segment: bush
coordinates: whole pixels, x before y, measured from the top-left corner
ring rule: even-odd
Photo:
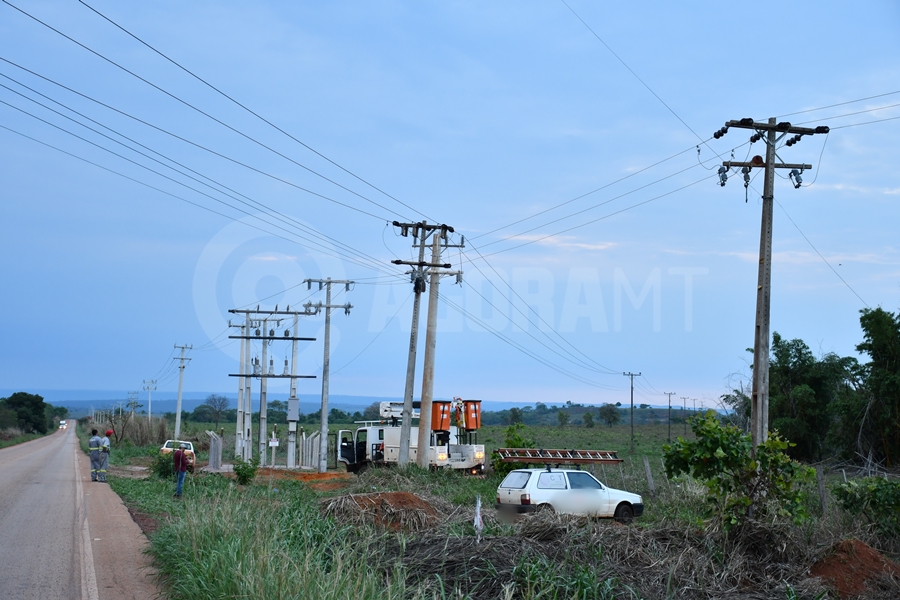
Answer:
[[[158,477],[162,479],[172,479],[174,475],[174,468],[173,457],[171,453],[162,454],[159,449],[155,449],[150,466],[150,471]]]
[[[889,536],[900,536],[900,482],[892,481],[877,477],[871,477],[839,484],[833,490],[838,502],[845,510],[854,515],[862,514],[880,533]]]
[[[764,509],[771,508],[778,516],[789,517],[798,524],[806,519],[805,498],[801,485],[812,477],[813,470],[789,458],[784,451],[793,444],[781,439],[777,432],[773,432],[765,443],[758,445],[754,456],[751,438],[733,425],[723,425],[712,411],[689,420],[697,440],[687,441],[680,437],[674,444],[664,446],[665,469],[669,478],[685,472],[702,481],[708,490],[713,515],[720,518],[726,530],[762,513]]]
[[[251,483],[255,476],[259,467],[259,456],[255,456],[249,461],[245,461],[235,456],[233,466],[237,481],[241,485],[247,485]]]
[[[504,445],[505,448],[535,448],[534,441],[526,437],[525,430],[525,426],[521,423],[515,423],[506,429],[506,435]],[[501,462],[501,457],[496,451],[491,454],[491,464],[494,472],[501,475],[505,475],[514,469],[523,467],[527,465],[517,463]]]

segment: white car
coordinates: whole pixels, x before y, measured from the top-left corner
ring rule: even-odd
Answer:
[[[608,487],[603,484],[587,471],[561,468],[531,468],[512,470],[498,487],[496,508],[500,511],[523,513],[541,510],[550,510],[565,514],[611,517],[622,523],[628,523],[643,513],[643,503],[640,495]]]

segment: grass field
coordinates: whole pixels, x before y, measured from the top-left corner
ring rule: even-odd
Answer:
[[[525,433],[538,447],[617,450],[625,463],[592,469],[606,484],[643,494],[646,513],[629,528],[608,521],[549,515],[530,517],[511,523],[497,519],[492,508],[500,476],[470,477],[454,472],[388,468],[373,469],[326,486],[261,476],[245,487],[224,476],[197,474],[187,478],[183,501],[172,499],[173,482],[154,479],[111,478],[113,488],[132,507],[160,525],[151,536],[152,549],[170,598],[186,599],[246,597],[287,598],[507,599],[706,598],[824,598],[822,581],[809,578],[809,568],[822,552],[841,539],[853,536],[885,551],[898,550],[897,542],[880,538],[870,529],[831,504],[824,513],[811,486],[807,508],[814,518],[800,527],[778,519],[727,535],[715,524],[704,520],[705,488],[687,477],[669,481],[664,474],[661,449],[667,438],[666,425],[636,426],[635,453],[629,453],[630,427],[623,425],[612,427],[527,427]],[[380,528],[368,518],[344,518],[325,512],[326,503],[384,492],[415,492],[440,519],[421,532]],[[490,449],[505,445],[506,427],[484,427],[479,439]],[[869,598],[900,598],[900,582],[880,582]],[[473,521],[476,499],[482,498],[484,539],[478,544]],[[145,462],[141,448],[119,449],[120,461]],[[651,494],[644,464],[645,456],[655,484]]]

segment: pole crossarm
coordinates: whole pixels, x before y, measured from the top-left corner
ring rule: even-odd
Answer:
[[[287,310],[263,310],[228,309],[228,313],[241,314],[266,315],[281,315],[290,316],[294,315],[309,316],[313,316],[318,313],[306,311],[291,311],[288,306]]]
[[[755,161],[746,162],[730,161],[723,161],[723,166],[730,168],[741,167],[762,168],[766,167],[765,163],[760,164],[759,162]],[[774,168],[809,170],[813,168],[811,164],[792,163],[781,163],[779,164],[773,164]]]
[[[254,374],[252,373],[248,374],[229,374],[228,377],[249,377],[257,379],[266,378],[274,378],[297,379],[313,379],[318,377],[313,375],[269,374]]]
[[[313,337],[291,337],[287,336],[281,337],[278,336],[246,335],[244,336],[228,336],[228,339],[241,339],[264,340],[289,341],[316,341],[317,338]]]
[[[814,128],[794,126],[788,122],[772,123],[754,121],[751,117],[738,120],[731,120],[725,123],[726,127],[730,127],[759,130],[764,131],[774,131],[804,135],[827,134],[831,129],[827,126],[818,126]]]
[[[427,262],[411,261],[405,261],[397,259],[391,261],[392,264],[401,265],[405,265],[421,267],[440,268],[448,269],[452,267],[452,264],[447,263],[435,264]]]

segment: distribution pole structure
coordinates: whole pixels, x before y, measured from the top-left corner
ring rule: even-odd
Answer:
[[[333,284],[344,284],[346,291],[350,292],[350,285],[356,282],[348,280],[333,280],[327,277],[325,280],[317,279],[308,279],[304,280],[310,290],[312,283],[318,283],[320,291],[324,284],[326,291],[326,301],[324,305],[320,302],[314,305],[310,303],[305,304],[306,309],[315,308],[319,310],[325,308],[324,352],[321,409],[320,447],[318,473],[323,473],[327,471],[328,414],[329,375],[330,363],[330,313],[333,308],[341,308],[345,310],[345,314],[349,315],[352,305],[348,303],[341,305],[331,305],[331,292]]]
[[[182,403],[183,379],[185,364],[185,360],[190,361],[190,358],[185,358],[185,350],[189,350],[192,349],[192,345],[184,345],[180,346],[176,345],[173,347],[181,349],[181,354],[179,368],[179,381],[176,407],[175,440],[180,438]]]
[[[623,372],[623,376],[627,376],[630,377],[631,387],[631,434],[630,453],[634,454],[634,404],[633,400],[634,384],[634,377],[642,375],[639,373]]]
[[[806,135],[826,134],[830,131],[826,125],[813,128],[792,126],[789,122],[776,123],[776,118],[769,118],[767,123],[757,122],[750,118],[729,121],[714,135],[718,139],[731,127],[755,130],[751,143],[763,139],[766,145],[766,158],[764,163],[760,156],[754,156],[750,162],[725,161],[720,169],[720,185],[724,185],[727,178],[727,170],[733,167],[741,167],[744,175],[745,189],[749,185],[751,168],[764,166],[765,172],[762,209],[756,314],[751,402],[751,432],[753,447],[766,441],[768,432],[769,394],[769,348],[773,212],[775,169],[791,169],[790,176],[796,188],[800,188],[802,172],[813,167],[806,164],[786,164],[777,156],[776,144],[787,135],[796,134],[785,144],[790,147]]]
[[[671,441],[671,397],[677,393],[675,392],[669,392],[665,393],[668,397],[668,434],[667,439],[670,443]]]
[[[687,397],[680,397],[683,401],[683,409],[682,413],[684,424],[684,434],[686,437],[687,433],[687,426],[686,405]]]
[[[151,422],[152,418],[152,391],[155,391],[156,389],[157,380],[143,380],[143,389],[148,391],[148,422]]]
[[[414,298],[407,370],[404,394],[404,404],[401,416],[401,430],[398,460],[399,466],[406,466],[409,461],[414,385],[421,295],[426,289],[424,277],[427,269],[450,268],[450,264],[440,264],[425,262],[424,257],[426,241],[430,233],[440,230],[444,248],[455,247],[464,247],[464,237],[460,245],[451,245],[446,242],[446,232],[454,232],[453,228],[445,225],[430,225],[424,220],[419,223],[400,223],[394,220],[393,225],[401,228],[401,235],[406,238],[411,228],[415,240],[413,247],[419,248],[419,258],[418,262],[395,260],[391,263],[413,266],[409,272],[414,288]],[[420,417],[420,428],[424,421]]]
[[[299,315],[313,315],[318,313],[305,307],[304,311],[291,311],[289,306],[284,310],[279,311],[277,305],[274,310],[248,310],[230,309],[230,313],[243,314],[245,318],[244,326],[239,326],[242,335],[228,337],[231,339],[240,339],[242,343],[240,366],[240,373],[228,375],[239,378],[244,386],[243,394],[239,394],[239,408],[237,425],[241,444],[239,449],[236,440],[236,454],[246,461],[252,459],[252,400],[251,383],[253,378],[260,378],[260,419],[259,448],[260,464],[266,464],[267,443],[266,406],[267,380],[273,378],[285,378],[291,380],[290,396],[288,400],[288,422],[289,438],[287,467],[295,466],[294,457],[291,453],[291,432],[296,433],[299,401],[296,396],[296,379],[317,377],[313,375],[296,375],[297,349],[297,341],[315,341],[317,338],[297,337],[298,319]],[[267,347],[276,341],[290,341],[293,345],[291,374],[287,372],[287,364],[282,374],[275,373],[270,361],[266,364],[267,354]],[[251,344],[253,340],[261,340],[263,347],[263,364],[254,366],[251,357]],[[291,329],[286,329],[282,337],[277,336],[274,329],[268,326],[271,321],[279,327],[284,319],[278,317],[293,317],[293,334]],[[243,395],[243,407],[240,411],[240,399]]]

